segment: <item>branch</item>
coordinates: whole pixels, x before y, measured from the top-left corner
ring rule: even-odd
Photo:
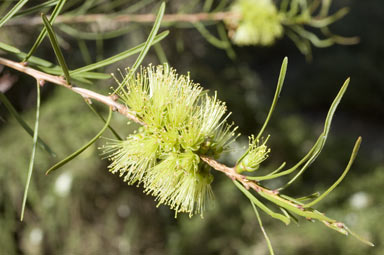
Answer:
[[[107,22],[128,23],[132,22],[139,23],[152,23],[156,20],[156,15],[152,14],[131,14],[117,15],[95,14],[86,14],[77,16],[66,15],[58,16],[55,21],[55,24],[62,23],[68,24],[81,23]],[[220,21],[228,19],[232,20],[240,18],[239,14],[234,12],[226,12],[206,13],[202,13],[186,14],[168,14],[164,15],[162,22],[165,23],[182,22],[193,23],[205,21]],[[24,17],[26,18],[13,19],[4,25],[13,26],[19,25],[28,26],[42,25],[42,21],[40,17]]]
[[[200,158],[214,169],[221,172],[225,173],[227,176],[233,180],[239,181],[245,188],[250,189],[250,188],[256,191],[257,192],[263,192],[268,194],[272,196],[278,196],[279,192],[276,190],[271,190],[261,186],[255,181],[247,179],[247,177],[236,172],[235,168],[233,167],[229,167],[216,161],[213,159],[203,155],[200,155]],[[287,203],[296,207],[303,207],[296,204],[291,201],[284,199]],[[281,199],[281,197],[278,198]]]
[[[115,101],[117,100],[116,95],[106,96],[102,95],[90,90],[70,85],[66,81],[63,77],[51,75],[26,66],[26,63],[20,63],[0,57],[0,64],[11,68],[29,75],[33,77],[43,86],[45,82],[50,82],[54,84],[59,85],[71,90],[86,99],[93,99],[109,106],[115,111],[117,111],[131,120],[142,125],[146,125],[136,117],[136,113],[128,108],[124,105]]]

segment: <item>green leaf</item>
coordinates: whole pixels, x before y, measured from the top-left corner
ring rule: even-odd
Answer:
[[[307,39],[308,40],[315,46],[319,48],[329,47],[335,43],[333,39],[332,38],[322,39],[321,39],[315,34],[306,30],[301,26],[291,26],[291,29],[294,31],[303,38]]]
[[[291,219],[297,224],[299,223],[298,219],[290,212],[285,209],[281,207],[279,208],[284,214],[284,215]]]
[[[212,13],[221,11],[227,7],[228,1],[229,0],[221,0],[217,5],[217,7],[212,11],[211,11]]]
[[[304,202],[304,201],[316,198],[320,196],[320,193],[319,192],[315,192],[315,193],[302,197],[296,198],[297,201]]]
[[[311,19],[308,23],[310,26],[318,28],[326,27],[334,23],[338,20],[342,18],[347,14],[348,14],[349,10],[348,8],[343,8],[339,10],[334,14],[330,16],[327,16],[323,18]]]
[[[19,12],[14,16],[21,16],[31,14],[40,11],[44,8],[46,8],[57,4],[59,0],[52,0],[36,5],[32,7]]]
[[[4,43],[0,42],[0,49],[1,49],[8,52],[18,54],[20,53],[20,50],[15,47],[12,46]]]
[[[3,1],[0,5],[0,15],[2,16],[4,12],[6,12],[8,8],[12,3],[11,1]]]
[[[47,33],[46,27],[44,27],[31,49],[27,54],[24,59],[23,62],[27,62],[29,59],[34,53],[37,48],[45,37]],[[59,1],[55,7],[50,17],[49,22],[52,25],[54,21],[61,11],[66,1],[67,0],[59,0]]]
[[[324,126],[323,131],[318,138],[316,142],[309,152],[294,166],[286,170],[272,175],[262,176],[257,176],[247,177],[247,179],[252,180],[256,180],[258,181],[272,179],[286,175],[290,174],[304,164],[304,165],[300,170],[298,174],[283,187],[279,189],[281,190],[289,185],[306,170],[309,165],[317,158],[325,144],[330,128],[333,117],[336,109],[348,86],[350,79],[348,78],[343,85],[338,94],[335,98],[328,112],[325,122]]]
[[[110,107],[109,112],[109,114],[106,122],[102,129],[100,130],[98,134],[94,137],[87,143],[79,149],[64,159],[57,163],[46,171],[46,175],[47,175],[53,171],[61,167],[79,155],[85,150],[89,147],[94,143],[95,143],[98,138],[102,135],[109,125],[111,118],[112,114],[112,110]]]
[[[309,40],[304,39],[297,35],[296,33],[289,29],[286,29],[285,33],[294,43],[301,53],[305,56],[307,61],[310,61],[312,58],[312,54],[311,45],[309,41]]]
[[[288,59],[289,58],[285,57],[282,63],[279,76],[275,93],[269,112],[265,121],[261,129],[256,137],[256,140],[260,139],[260,138],[264,131],[270,119],[275,108],[279,97],[281,92],[285,77],[287,69]]]
[[[325,221],[329,223],[333,223],[337,221],[332,219],[317,211],[310,208],[306,209],[300,204],[296,204],[295,202],[288,200],[277,194],[273,194],[273,195],[262,190],[258,192],[258,194],[276,205],[296,214],[303,217],[310,219],[315,219],[321,221]]]
[[[93,70],[98,68],[103,67],[124,59],[134,54],[138,53],[144,48],[145,44],[146,43],[142,43],[142,44],[130,49],[115,55],[111,57],[95,63],[71,71],[71,75],[73,75]],[[169,33],[169,31],[165,31],[156,36],[152,43],[153,44],[157,43],[166,37]]]
[[[53,48],[58,61],[62,69],[67,82],[69,85],[71,82],[71,80],[68,67],[65,61],[64,57],[57,41],[57,39],[54,32],[52,27],[48,20],[44,14],[41,15],[41,16],[43,20],[45,27],[48,33],[49,38]]]
[[[13,46],[0,42],[0,49],[4,50],[5,51],[16,55],[18,58],[23,59],[27,54],[21,51],[17,48]],[[39,66],[50,67],[54,65],[54,64],[50,62],[40,58],[32,56],[29,61],[30,64],[34,64]]]
[[[279,172],[285,167],[286,163],[287,162],[283,162],[277,169],[272,172],[266,175],[268,176],[273,175]]]
[[[161,64],[168,63],[168,61],[165,53],[160,43],[156,44],[154,46],[155,51],[159,61]]]
[[[361,142],[361,137],[359,137],[356,142],[353,149],[350,159],[347,166],[340,177],[339,178],[335,183],[322,194],[316,199],[307,204],[304,205],[304,207],[310,207],[321,201],[324,197],[328,195],[332,190],[338,186],[338,185],[344,178],[350,169],[357,155]]]
[[[275,93],[269,112],[265,121],[255,140],[259,140],[265,129],[270,119],[275,108],[282,89],[286,73],[288,61],[288,57],[285,57],[282,63],[279,76]],[[251,147],[249,147],[247,151],[240,157],[236,164],[238,164],[247,156],[249,151]],[[252,180],[261,180],[259,179],[255,179],[260,177],[248,177],[247,175],[247,179]],[[269,176],[264,176],[262,177],[266,178]],[[275,171],[278,171],[282,168],[280,168]],[[270,179],[274,178],[275,177],[270,177]],[[275,176],[273,175],[268,175],[271,176]]]
[[[347,226],[343,225],[343,228],[345,228],[347,232],[360,241],[372,247],[376,246],[371,242],[363,238],[349,229]]]
[[[29,60],[29,64],[34,65],[39,69],[47,73],[55,75],[62,75],[64,74],[61,68],[58,66],[50,62],[40,58],[32,56]],[[89,72],[85,71],[80,73],[75,70],[73,71],[69,71],[70,76],[74,79],[80,80],[85,78],[94,79],[108,79],[112,76],[109,74],[102,73],[96,72]],[[22,52],[17,48],[7,44],[0,42],[0,49],[2,49],[8,52],[15,54],[19,59],[23,59],[26,55],[26,53]],[[91,82],[86,82],[89,83]]]
[[[274,255],[274,253],[272,245],[268,236],[263,226],[261,218],[255,205],[251,200],[251,202],[252,206],[257,218],[261,229],[263,233],[265,239],[267,243],[268,248],[270,253],[270,255]]]
[[[1,27],[10,19],[28,2],[28,0],[21,0],[9,11],[8,11],[6,15],[0,19],[0,27]]]
[[[162,3],[157,14],[156,19],[153,26],[151,31],[138,57],[132,67],[129,71],[129,73],[123,80],[119,86],[113,93],[117,93],[130,78],[136,71],[138,67],[139,67],[152,44],[159,29],[161,24],[165,9],[165,2],[162,2]]]
[[[290,219],[287,217],[281,214],[273,212],[273,211],[266,206],[254,196],[253,196],[251,192],[249,191],[238,182],[237,181],[233,181],[234,183],[240,191],[242,191],[244,195],[246,195],[248,199],[249,199],[262,210],[266,213],[272,217],[280,220],[286,224],[287,226],[290,222]]]
[[[79,15],[86,14],[89,9],[93,6],[96,0],[86,0],[88,1],[84,1],[82,5],[74,10],[73,10],[71,14],[75,15]]]
[[[94,113],[105,123],[107,122],[101,114],[93,107],[91,103],[89,103],[86,99],[85,101],[88,106],[92,111]],[[108,125],[109,130],[111,131],[116,138],[117,139],[121,141],[123,140],[118,134],[112,127],[111,125]]]
[[[148,5],[155,1],[153,0],[139,0],[141,1],[137,1],[137,3],[135,3],[131,4],[128,8],[122,9],[124,10],[120,11],[126,14],[127,13],[133,13],[138,11]],[[120,1],[124,3],[126,1]],[[110,6],[110,3],[109,4]]]
[[[28,174],[23,197],[21,213],[20,220],[23,221],[25,209],[27,198],[29,188],[32,175],[33,171],[34,162],[35,158],[35,154],[38,136],[39,121],[40,109],[40,85],[38,81],[36,82],[37,90],[37,96],[36,111],[36,115],[34,131],[33,136],[33,144],[31,156],[29,165]]]
[[[236,54],[233,48],[229,38],[224,24],[220,23],[216,25],[218,26],[217,27],[218,33],[220,37],[223,42],[226,42],[227,47],[225,49],[227,54],[229,58],[233,60],[236,58]]]
[[[123,27],[119,29],[107,32],[96,32],[94,33],[90,32],[86,32],[80,31],[76,29],[71,26],[63,24],[60,24],[59,27],[60,30],[77,39],[92,40],[106,39],[110,39],[126,34],[136,28],[136,27],[131,25],[129,26]]]
[[[85,41],[79,38],[77,38],[78,46],[84,61],[86,65],[88,65],[92,63],[92,58],[88,48]]]
[[[227,49],[228,47],[228,42],[218,39],[209,32],[201,22],[195,22],[197,23],[192,23],[193,25],[197,30],[209,43],[218,48],[223,49]]]
[[[0,100],[4,105],[10,113],[19,123],[27,133],[33,137],[34,133],[34,132],[29,126],[22,118],[3,93],[0,93]],[[56,155],[44,141],[39,137],[38,136],[37,141],[39,146],[44,150],[48,152],[51,156],[56,157]]]
[[[73,71],[69,71],[71,78],[76,79],[107,79],[111,78],[111,75],[110,74],[95,72],[90,72],[74,73]],[[43,67],[39,66],[36,68],[40,69],[40,70],[53,75],[62,75],[64,74],[62,69],[58,66],[50,67]]]
[[[206,12],[210,12],[208,11],[212,8],[213,0],[205,0],[203,7],[203,11]]]
[[[342,98],[348,87],[350,81],[349,77],[344,83],[337,95],[332,103],[327,115],[324,126],[324,129],[318,140],[318,144],[312,155],[299,172],[283,187],[278,190],[280,190],[287,187],[295,181],[307,168],[310,164],[312,164],[321,152],[324,146],[328,136],[332,120],[335,112]]]

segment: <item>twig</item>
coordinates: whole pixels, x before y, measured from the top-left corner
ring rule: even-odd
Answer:
[[[76,93],[80,95],[86,99],[93,99],[109,106],[114,110],[117,111],[131,120],[142,125],[146,125],[136,117],[136,113],[127,108],[126,106],[115,101],[115,96],[105,96],[97,93],[90,90],[70,85],[66,81],[63,77],[51,75],[26,66],[24,63],[20,63],[0,57],[0,64],[1,64],[29,75],[33,77],[40,82],[41,86],[46,82],[50,82],[64,87],[71,90]]]
[[[120,23],[128,23],[132,22],[139,23],[152,23],[156,20],[156,15],[152,14],[131,14],[117,15],[95,14],[87,14],[76,16],[66,15],[58,16],[55,21],[55,24],[62,23],[70,24],[81,23],[107,22],[110,21]],[[165,23],[182,22],[193,23],[205,21],[217,21],[239,19],[240,17],[238,13],[232,12],[226,12],[206,13],[202,13],[186,14],[168,14],[164,15],[162,22]],[[25,17],[12,20],[5,24],[9,26],[21,25],[26,26],[30,26],[41,25],[42,21],[40,17]]]
[[[225,165],[220,163],[209,157],[200,154],[200,158],[214,169],[221,172],[225,173],[228,177],[239,182],[247,189],[252,189],[257,192],[262,192],[271,196],[272,196],[285,203],[295,207],[301,207],[301,206],[295,203],[280,196],[279,197],[279,192],[276,190],[271,190],[267,188],[261,186],[255,181],[247,179],[246,176],[237,173],[234,167],[229,167]]]

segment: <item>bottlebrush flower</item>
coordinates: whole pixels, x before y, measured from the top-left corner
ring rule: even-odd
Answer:
[[[236,138],[235,133],[236,127],[227,124],[226,120],[228,116],[225,104],[217,99],[216,93],[212,98],[197,84],[192,82],[188,76],[180,75],[166,65],[154,67],[142,68],[140,73],[130,78],[119,93],[120,100],[129,108],[136,113],[136,117],[145,124],[138,132],[129,136],[123,141],[110,140],[104,148],[111,162],[109,168],[112,173],[119,173],[128,184],[143,185],[145,193],[153,195],[159,203],[167,205],[174,209],[176,215],[180,212],[188,213],[189,215],[198,214],[202,216],[206,206],[213,196],[210,184],[214,180],[209,166],[200,160],[200,155],[218,157]]]
[[[229,36],[234,43],[241,46],[246,45],[261,45],[265,46],[273,44],[275,40],[283,35],[283,27],[281,23],[282,18],[273,2],[270,0],[236,0],[231,8],[231,11],[237,14],[241,18],[235,19],[228,19],[225,21],[229,31]]]

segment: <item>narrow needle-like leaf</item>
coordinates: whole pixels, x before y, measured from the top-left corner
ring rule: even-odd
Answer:
[[[249,199],[262,210],[266,213],[272,217],[280,220],[286,224],[287,226],[290,222],[290,219],[287,217],[281,214],[273,212],[273,211],[266,206],[254,196],[253,196],[251,192],[249,191],[238,182],[234,180],[234,184],[238,187],[239,190],[243,192],[243,194],[247,196],[248,200]]]
[[[228,47],[228,42],[220,40],[210,33],[208,29],[206,29],[204,25],[202,23],[198,22],[194,23],[191,24],[197,29],[197,30],[209,43],[218,48],[223,49],[227,49]]]
[[[273,101],[266,119],[261,129],[256,137],[256,140],[260,139],[269,121],[276,106],[284,81],[286,73],[288,61],[288,59],[289,58],[285,57],[281,66],[280,72],[276,89]]]
[[[46,171],[46,175],[47,175],[51,172],[59,168],[67,163],[76,157],[80,154],[90,146],[102,135],[109,125],[111,118],[112,114],[112,110],[110,108],[108,118],[104,126],[97,135],[93,138],[86,144],[76,151],[61,161],[57,163],[49,169]]]
[[[21,0],[9,11],[8,11],[6,15],[0,19],[0,27],[2,26],[18,12],[28,1],[29,0]]]
[[[31,14],[35,12],[40,11],[44,8],[52,6],[57,4],[58,0],[50,0],[43,3],[36,5],[32,7],[19,12],[14,16],[21,16]]]
[[[32,175],[33,171],[34,162],[35,158],[35,154],[37,142],[38,134],[39,123],[40,105],[40,85],[38,80],[37,82],[37,96],[36,111],[36,115],[34,131],[33,138],[33,144],[31,156],[29,166],[27,179],[25,187],[22,205],[20,220],[23,221],[28,192]]]
[[[252,206],[258,220],[259,224],[264,236],[267,243],[270,254],[270,255],[274,255],[274,253],[272,245],[268,236],[263,226],[261,218],[255,205],[251,200],[251,202]]]
[[[343,227],[347,230],[347,232],[360,241],[372,247],[376,246],[371,242],[363,238],[349,229],[348,227],[344,225]]]
[[[161,64],[168,63],[168,61],[165,53],[163,48],[162,47],[160,43],[156,44],[154,46],[155,51],[159,61]]]
[[[323,132],[319,139],[319,143],[316,148],[311,157],[297,174],[281,188],[279,190],[283,189],[287,187],[291,184],[306,170],[308,166],[314,162],[314,161],[318,156],[322,150],[323,148],[329,133],[330,128],[334,114],[342,98],[348,87],[350,81],[349,77],[344,83],[334,100],[329,110],[325,121],[324,128]]]
[[[96,69],[116,62],[126,58],[130,56],[140,52],[144,47],[146,43],[143,43],[139,45],[133,48],[132,48],[120,53],[108,58],[92,64],[76,69],[70,72],[72,76],[73,75],[78,74]],[[165,31],[156,36],[152,43],[152,45],[160,41],[166,37],[169,33],[169,31]]]
[[[320,193],[319,192],[315,192],[315,193],[305,196],[297,198],[296,199],[297,201],[304,202],[304,201],[314,199],[320,196]]]
[[[68,84],[70,84],[71,83],[69,71],[68,67],[66,63],[63,55],[57,40],[56,36],[50,23],[44,14],[41,14],[45,27],[47,30],[49,38],[53,48],[58,61],[63,71],[63,72]]]
[[[342,174],[336,182],[328,189],[316,199],[307,204],[304,205],[304,207],[310,207],[314,205],[319,202],[326,196],[335,188],[336,188],[338,184],[342,181],[350,169],[357,155],[361,142],[361,137],[359,137],[356,142],[353,149],[350,159],[347,166]]]
[[[223,42],[226,42],[227,46],[225,50],[229,58],[233,60],[236,58],[236,54],[228,37],[228,35],[224,24],[220,23],[217,26],[218,33],[220,37]]]
[[[32,55],[33,55],[35,51],[41,43],[45,36],[46,36],[47,32],[46,28],[44,27],[42,31],[40,33],[34,44],[31,49],[27,54],[24,59],[23,62],[27,62]],[[52,12],[52,13],[49,20],[50,24],[53,24],[54,21],[61,11],[66,1],[67,0],[59,0],[59,1]]]
[[[298,173],[283,187],[278,190],[286,188],[288,186],[301,175],[318,156],[323,148],[328,135],[333,117],[336,109],[348,86],[350,79],[348,78],[344,83],[338,94],[335,98],[328,112],[325,122],[323,132],[321,133],[313,147],[310,150],[297,164],[290,168],[284,171],[270,175],[264,176],[257,176],[247,177],[247,179],[252,180],[256,180],[258,181],[272,179],[292,173],[302,165],[303,165]]]
[[[163,2],[160,7],[155,21],[151,31],[145,44],[143,48],[135,62],[132,67],[129,71],[129,73],[124,79],[119,86],[113,93],[117,93],[120,89],[122,89],[124,85],[136,71],[138,67],[139,67],[148,51],[151,46],[154,39],[160,27],[162,19],[164,14],[165,8],[165,2]]]
[[[12,105],[7,98],[3,93],[0,93],[0,100],[4,105],[12,116],[16,119],[26,132],[33,137],[34,133],[34,132],[29,126],[22,118],[15,108]],[[38,137],[37,140],[39,146],[44,150],[48,152],[51,156],[55,157],[56,155],[51,149],[42,139]]]
[[[88,106],[92,111],[94,113],[105,123],[107,122],[104,118],[92,105],[93,104],[91,104],[85,100],[85,101]],[[111,126],[112,125],[108,125],[108,127],[112,133],[113,133],[116,138],[117,139],[121,141],[122,140],[123,140],[118,134]]]

